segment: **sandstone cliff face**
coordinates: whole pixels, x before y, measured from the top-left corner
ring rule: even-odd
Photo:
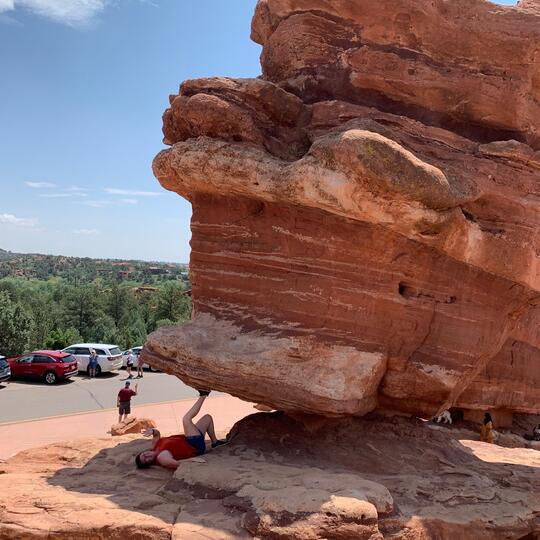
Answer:
[[[252,38],[263,46],[261,58],[263,74],[259,79],[205,79],[184,82],[164,116],[164,142],[172,146],[155,157],[154,173],[162,185],[193,203],[191,273],[194,307],[193,321],[183,327],[162,329],[150,336],[143,353],[145,360],[191,384],[221,390],[280,409],[328,415],[361,415],[377,407],[429,415],[450,407],[534,412],[540,410],[540,16],[537,0],[523,1],[518,8],[498,6],[483,0],[353,0],[260,0],[253,20]]]

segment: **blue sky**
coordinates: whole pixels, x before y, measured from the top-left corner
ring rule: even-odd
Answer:
[[[131,258],[188,262],[191,206],[177,195],[164,191],[151,174],[151,160],[162,147],[161,117],[170,93],[176,93],[180,82],[189,78],[218,75],[245,77],[258,76],[260,47],[249,40],[250,20],[257,0],[0,0],[0,149],[0,248],[23,252],[35,252],[96,257]]]
[[[169,94],[177,92],[181,80],[212,75],[258,76],[260,47],[249,40],[250,22],[256,0],[229,1],[217,0],[23,0],[15,3],[14,10],[3,10],[12,0],[0,0],[0,155],[0,248],[18,251],[101,257],[134,258],[188,262],[191,206],[178,195],[163,191],[151,173],[151,161],[162,146],[161,116],[168,103]]]

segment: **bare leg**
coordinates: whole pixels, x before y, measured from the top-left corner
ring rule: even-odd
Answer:
[[[199,429],[197,427],[193,422],[193,418],[199,413],[202,406],[207,396],[200,396],[197,400],[193,406],[189,409],[182,419],[184,431],[184,435],[188,437],[191,436],[196,436],[200,435]]]
[[[119,414],[119,416],[118,423],[122,423],[122,414]]]
[[[213,444],[218,440],[217,439],[215,432],[213,419],[211,415],[206,414],[196,422],[196,426],[203,435],[204,436],[207,432]]]

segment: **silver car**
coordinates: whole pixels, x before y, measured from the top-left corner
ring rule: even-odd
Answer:
[[[138,358],[143,348],[142,346],[138,346],[131,349],[133,357],[133,369],[136,370],[138,365]],[[122,353],[123,367],[127,367],[128,351],[130,350],[127,350]],[[159,371],[145,363],[142,365],[143,369],[148,369],[153,372]]]

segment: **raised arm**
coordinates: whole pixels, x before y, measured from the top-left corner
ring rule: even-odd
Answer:
[[[149,428],[141,430],[141,433],[146,437],[151,437],[153,438],[152,443],[152,450],[154,449],[157,443],[160,439],[161,435],[158,429],[154,428]]]

